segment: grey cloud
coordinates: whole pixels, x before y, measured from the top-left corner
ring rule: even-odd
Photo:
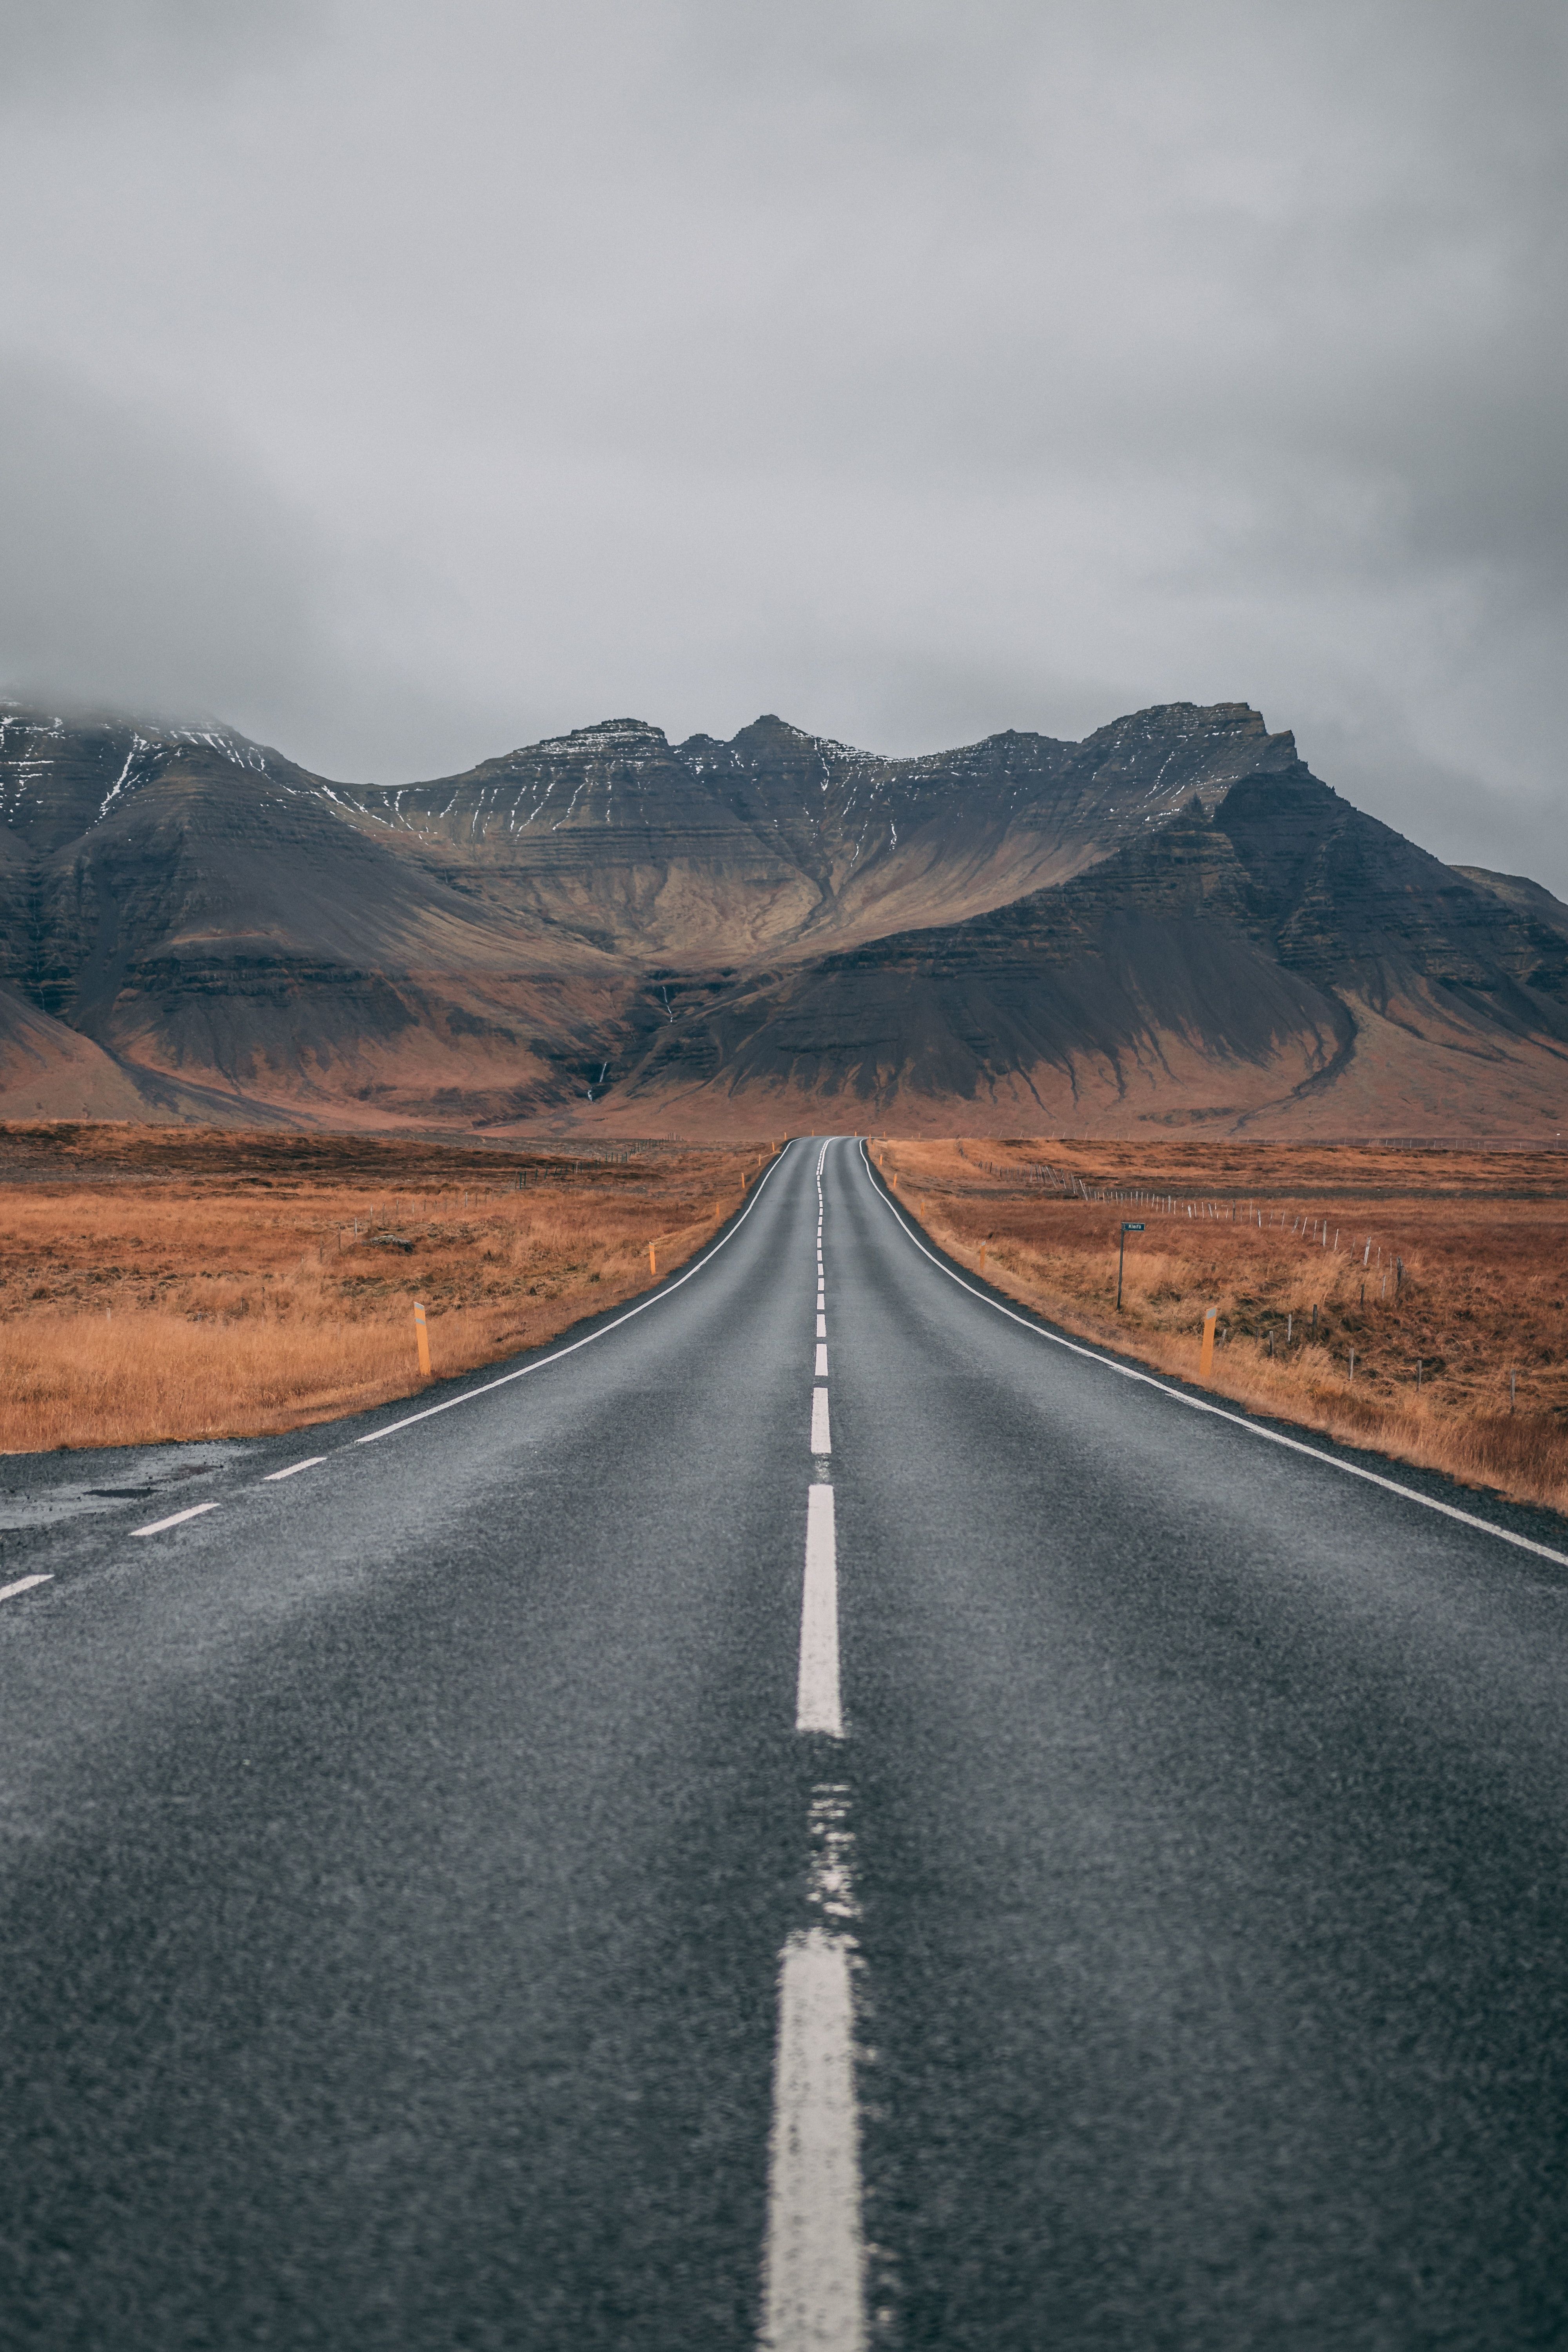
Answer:
[[[1495,832],[1543,879],[1568,889],[1568,829],[1554,677],[1567,607],[1562,299],[1567,20],[1556,6],[1265,5],[816,0],[778,10],[720,0],[348,0],[306,14],[126,4],[141,79],[136,109],[89,53],[94,10],[25,11],[79,27],[78,45],[41,34],[52,89],[13,109],[0,199],[26,229],[0,257],[0,331],[18,358],[162,444],[167,495],[136,507],[134,536],[173,614],[187,574],[207,585],[156,658],[149,614],[121,608],[133,566],[94,555],[94,531],[131,532],[121,465],[28,578],[5,552],[3,654],[132,695],[166,675],[326,768],[409,775],[613,710],[723,730],[774,707],[837,736],[907,750],[1011,723],[1073,734],[1141,701],[1248,698],[1298,732],[1322,771],[1419,838],[1483,862]],[[227,500],[245,577],[190,550]],[[37,443],[39,482],[67,461]]]
[[[116,400],[39,366],[11,363],[0,377],[0,676],[26,695],[174,718],[216,714],[300,755],[291,732],[302,728],[342,771],[358,769],[368,746],[384,761],[440,764],[465,717],[424,684],[388,673],[367,650],[331,644],[331,558],[302,515],[264,480],[249,454],[197,425]]]
[[[50,693],[84,687],[106,698],[169,710],[237,700],[255,709],[264,698],[266,677],[279,667],[297,675],[311,661],[306,545],[284,508],[248,474],[242,456],[216,444],[210,433],[127,403],[117,404],[49,369],[13,362],[0,379],[0,531],[7,554],[0,577],[0,646],[12,677]]]
[[[216,81],[296,46],[310,23],[304,0],[0,0],[0,110],[47,100],[52,103],[133,89],[146,80],[185,89]]]

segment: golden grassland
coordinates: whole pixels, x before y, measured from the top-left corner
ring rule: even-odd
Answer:
[[[1568,1159],[1560,1153],[1229,1144],[1000,1142],[985,1139],[880,1143],[873,1149],[900,1197],[950,1255],[1058,1325],[1159,1370],[1196,1381],[1204,1311],[1219,1310],[1211,1384],[1216,1395],[1522,1501],[1568,1512]],[[1121,1312],[1116,1310],[1118,1234],[1123,1220],[1145,1225],[1127,1239]],[[1047,1168],[1095,1198],[1072,1197],[1033,1173]]]
[[[651,1243],[660,1277],[688,1259],[739,1207],[772,1147],[637,1151],[618,1161],[371,1140],[83,1127],[0,1130],[0,1452],[276,1433],[412,1393],[419,1388],[412,1307],[426,1305],[434,1377],[456,1374],[546,1341],[574,1322],[649,1288]]]

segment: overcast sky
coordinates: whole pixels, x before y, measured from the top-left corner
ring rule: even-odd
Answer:
[[[1563,298],[1568,17],[1560,2],[1031,0],[0,0],[0,676],[18,690],[218,714],[331,774],[401,781],[612,714],[728,734],[763,710],[881,751],[930,750],[1011,726],[1071,736],[1156,700],[1251,700],[1342,791],[1441,853],[1568,883]]]

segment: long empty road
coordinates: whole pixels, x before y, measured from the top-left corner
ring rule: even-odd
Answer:
[[[216,2347],[1512,2347],[1568,2342],[1568,1564],[1560,1530],[1424,1478],[1376,1480],[1050,1336],[942,1264],[907,1225],[856,1142],[797,1141],[696,1265],[576,1341],[301,1439],[0,1464],[5,1894],[0,1960],[0,2341],[110,2352]]]

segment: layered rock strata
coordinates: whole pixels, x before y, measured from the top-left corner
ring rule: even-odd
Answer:
[[[158,725],[0,708],[0,1112],[505,1127],[546,1118],[733,1131],[785,1123],[1044,1126],[1191,1118],[1335,1127],[1537,1122],[1561,1111],[1568,1049],[1568,909],[1526,879],[1448,868],[1337,798],[1246,705],[1167,706],[1126,717],[1077,744],[1012,731],[943,755],[885,760],[763,718],[727,742],[608,721],[422,785],[356,788],[329,782],[224,727]]]

